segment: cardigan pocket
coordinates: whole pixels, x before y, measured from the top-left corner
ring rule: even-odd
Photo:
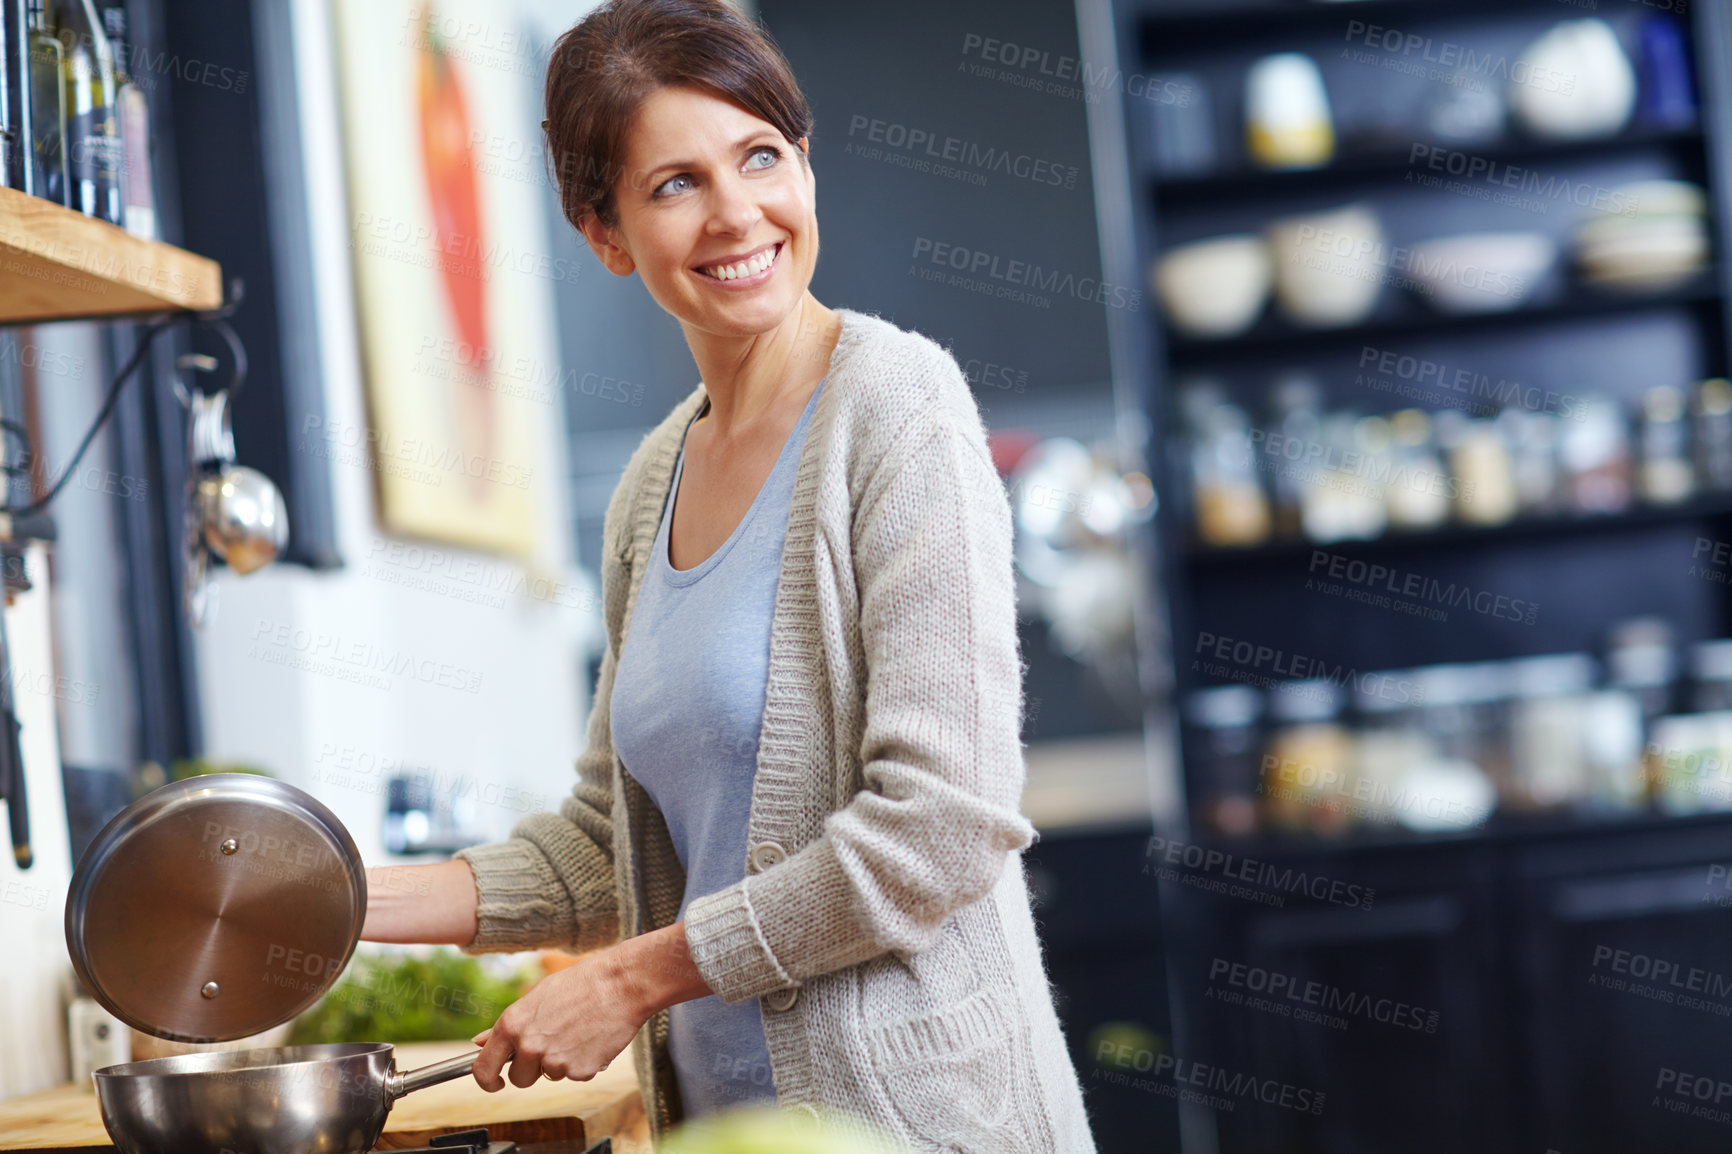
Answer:
[[[890,1102],[910,1133],[929,1148],[962,1150],[972,1154],[1038,1154],[1028,1137],[1027,1115],[1017,1097],[1032,1084],[1023,1065],[1024,1040],[1019,1038],[997,992],[984,989],[940,1011],[865,1030],[867,1054]]]

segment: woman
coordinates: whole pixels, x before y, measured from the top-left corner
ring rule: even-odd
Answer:
[[[863,1119],[919,1150],[1086,1152],[1094,1147],[1039,955],[1019,853],[1034,835],[1020,814],[1022,698],[1006,496],[991,462],[978,409],[954,359],[928,339],[856,311],[827,309],[807,291],[819,251],[808,105],[767,36],[717,0],[613,0],[560,38],[548,67],[546,129],[565,213],[610,272],[632,275],[680,322],[704,381],[636,449],[609,504],[601,563],[607,638],[576,787],[557,813],[527,817],[504,843],[473,848],[425,872],[429,886],[374,887],[364,935],[373,940],[451,942],[475,952],[555,946],[591,954],[538,984],[483,1033],[474,1077],[489,1091],[546,1077],[589,1079],[631,1043],[654,1128],[752,1100]]]

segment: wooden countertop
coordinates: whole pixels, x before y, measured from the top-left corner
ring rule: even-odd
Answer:
[[[424,1146],[435,1133],[474,1126],[487,1126],[493,1139],[524,1143],[562,1140],[591,1144],[612,1135],[616,1154],[651,1154],[644,1109],[628,1051],[589,1083],[539,1081],[525,1090],[510,1086],[496,1094],[485,1093],[468,1077],[409,1094],[394,1105],[376,1150]],[[0,1150],[67,1151],[112,1150],[93,1088],[68,1084],[43,1092],[0,1102]],[[413,1069],[474,1048],[469,1042],[405,1043],[395,1047],[398,1070]]]

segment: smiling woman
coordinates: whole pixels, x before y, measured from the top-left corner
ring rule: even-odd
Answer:
[[[601,568],[607,639],[576,786],[556,814],[531,815],[503,843],[465,849],[414,898],[376,886],[364,935],[375,940],[456,942],[472,952],[558,946],[595,951],[536,986],[486,1031],[474,1075],[484,1088],[595,1074],[631,1043],[654,1128],[756,1100],[862,1122],[918,1151],[1091,1152],[1094,1146],[1041,961],[1021,858],[1034,833],[1021,814],[1023,705],[1008,505],[975,401],[955,360],[930,339],[855,310],[825,308],[808,290],[819,251],[809,109],[783,58],[765,34],[719,0],[613,0],[560,38],[548,67],[546,129],[565,214],[611,273],[636,277],[682,328],[703,380],[643,441],[626,467],[607,512]]]

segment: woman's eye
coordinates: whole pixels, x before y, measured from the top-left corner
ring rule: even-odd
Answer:
[[[690,183],[690,177],[686,175],[682,174],[671,178],[658,187],[654,194],[657,198],[664,195],[671,191],[683,191],[680,189],[673,189],[674,184],[684,181],[688,186]]]
[[[781,159],[781,152],[773,146],[763,146],[754,150],[751,155],[753,159],[765,156],[769,157],[768,162],[752,166],[749,160],[749,166],[760,168],[768,168]]]

